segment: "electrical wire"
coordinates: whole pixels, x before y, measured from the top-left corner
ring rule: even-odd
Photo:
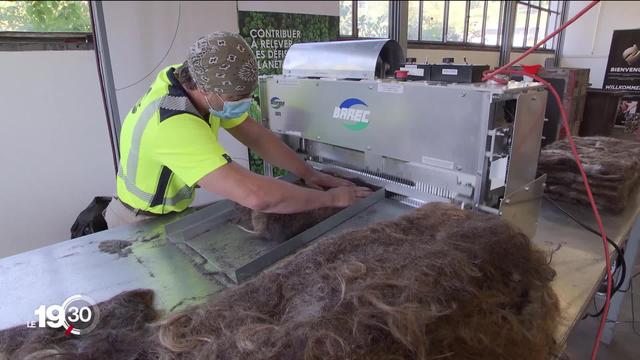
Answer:
[[[631,295],[630,293],[631,299],[631,310],[632,320],[628,321],[621,321],[607,320],[607,323],[620,324],[626,324],[630,323],[632,325],[632,329],[634,333],[638,336],[640,336],[640,332],[636,329],[636,323],[640,322],[635,319],[635,299],[633,289],[633,285],[631,281],[629,287],[631,291]],[[637,273],[634,277],[638,275],[640,275],[640,273]]]
[[[604,257],[607,276],[607,286],[606,297],[603,314],[594,346],[592,350],[592,360],[596,360],[600,345],[600,341],[604,327],[609,308],[613,284],[608,243],[606,234],[603,223],[592,192],[589,183],[586,173],[571,134],[568,118],[561,99],[555,88],[547,81],[539,76],[527,73],[523,71],[502,69],[497,73],[511,75],[529,76],[546,87],[555,99],[559,108],[563,126],[567,136],[567,139],[577,166],[582,178],[591,207],[593,212],[603,241]]]
[[[636,320],[635,315],[635,299],[633,287],[633,280],[636,276],[640,275],[640,271],[631,277],[629,285],[630,286],[626,289],[632,291],[631,292],[630,294],[631,298],[631,310],[632,320],[630,321],[609,321],[607,322],[616,324],[623,323],[631,323],[633,332],[638,336],[640,336],[640,332],[636,329],[636,323],[640,322]],[[625,291],[621,290],[621,292],[626,292],[626,290]]]
[[[573,17],[563,24],[557,29],[548,35],[518,57],[512,61],[505,65],[485,75],[482,80],[486,81],[491,78],[498,74],[503,70],[507,69],[511,67],[532,53],[544,44],[577,20],[599,2],[599,0],[593,1],[579,12]]]
[[[124,90],[136,85],[141,82],[148,78],[150,75],[154,74],[157,69],[164,61],[173,47],[179,28],[181,21],[181,9],[182,5],[181,1],[178,1],[178,13],[176,27],[174,32],[173,37],[169,46],[165,53],[160,60],[151,71],[148,72],[145,76],[138,80],[130,84],[123,87],[117,88],[114,90],[119,91]]]
[[[635,317],[635,298],[633,290],[633,279],[639,275],[640,275],[640,271],[631,277],[627,289],[623,290],[619,290],[620,293],[625,293],[630,290],[631,301],[631,305],[632,321],[619,321],[607,320],[606,323],[612,323],[616,324],[621,323],[632,323],[632,329],[636,335],[640,336],[640,333],[636,330],[635,325],[636,322]],[[598,311],[595,300],[593,300],[596,311],[595,317],[599,316],[603,312],[604,307]],[[585,315],[582,319],[586,319],[588,317]]]
[[[549,82],[536,75],[526,73],[522,71],[512,70],[506,70],[523,59],[574,22],[597,4],[600,0],[594,0],[568,21],[561,26],[513,61],[483,76],[483,82],[492,79],[500,84],[505,82],[494,77],[499,74],[527,76],[531,77],[545,86],[555,99],[559,108],[563,126],[566,136],[584,184],[588,198],[598,226],[603,243],[604,257],[607,276],[607,285],[606,298],[603,310],[603,314],[592,350],[591,359],[595,360],[599,351],[601,339],[610,305],[612,289],[613,285],[609,251],[607,238],[603,223],[597,207],[583,166],[571,133],[568,117],[564,108],[562,100],[557,92]]]
[[[624,259],[624,252],[617,244],[607,237],[607,241],[613,246],[617,253],[616,264],[615,269],[612,276],[615,280],[618,269],[622,269],[622,274],[619,278],[615,286],[612,290],[611,296],[613,296],[622,286],[626,277],[627,270],[626,267],[626,263]],[[544,199],[550,203],[560,211],[576,223],[585,229],[599,236],[602,236],[597,231],[575,217],[546,195],[544,195]],[[581,318],[583,320],[589,317],[598,317],[604,312],[604,306],[599,310],[595,304],[595,298],[594,300],[595,313],[587,313]],[[624,292],[621,289],[620,292]]]
[[[630,280],[629,284],[627,288],[623,290],[619,290],[619,292],[625,293],[629,291],[633,280],[636,277],[640,275],[640,272],[639,272],[635,274],[630,278]]]
[[[627,271],[626,263],[624,257],[624,250],[619,247],[614,241],[607,237],[607,242],[614,248],[617,253],[615,269],[613,275],[614,279],[618,270],[622,268],[622,273],[612,291],[611,297],[620,289],[623,284],[626,277]],[[583,222],[570,213],[553,200],[546,195],[543,195],[545,200],[547,201],[564,214],[576,223],[588,231],[598,236],[602,236],[599,232]],[[602,311],[597,311],[596,314],[586,314],[584,318],[588,317],[586,316],[596,317],[600,315]]]

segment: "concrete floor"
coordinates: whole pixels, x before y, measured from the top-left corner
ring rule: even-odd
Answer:
[[[635,301],[635,317],[636,321],[635,326],[637,333],[634,333],[631,322],[632,318],[631,305],[632,298],[630,290],[626,293],[620,315],[618,319],[621,323],[616,324],[615,331],[615,336],[610,345],[601,344],[598,360],[607,360],[640,359],[640,275],[633,278],[633,298]],[[571,360],[584,359],[590,359],[592,348],[599,324],[600,319],[590,317],[579,322],[569,337],[566,350],[566,354]],[[640,273],[640,255],[636,259],[633,271],[630,271],[631,275]],[[590,312],[594,313],[593,306],[590,306]],[[602,303],[598,301],[598,306]]]

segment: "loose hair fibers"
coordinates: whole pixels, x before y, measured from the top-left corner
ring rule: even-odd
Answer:
[[[20,326],[6,330],[0,332],[0,360],[11,359],[31,360],[48,359],[78,359],[82,360],[105,359],[139,360],[157,358],[152,349],[153,329],[147,325],[158,318],[158,314],[153,308],[153,291],[149,290],[138,289],[122,293],[104,302],[98,304],[101,316],[97,326],[91,333],[80,335],[65,335],[63,329],[40,328],[34,329]]]
[[[216,300],[192,307],[161,322],[158,327],[159,340],[165,351],[160,357],[170,359],[433,359],[547,359],[558,351],[553,336],[559,314],[557,297],[549,285],[556,273],[547,263],[546,255],[533,247],[529,239],[496,216],[461,210],[445,204],[430,204],[395,220],[377,223],[363,229],[320,240],[245,284],[222,293]]]
[[[207,302],[190,307],[154,324],[147,324],[157,317],[152,308],[152,295],[148,291],[138,290],[119,295],[101,305],[104,318],[96,329],[85,337],[67,337],[59,330],[15,328],[0,333],[0,359],[121,359],[132,360],[161,359],[302,359],[306,360],[325,359],[450,359],[475,360],[518,359],[547,360],[559,351],[553,337],[559,317],[558,300],[550,285],[556,273],[547,263],[547,255],[533,246],[529,239],[497,216],[459,209],[450,205],[433,203],[393,220],[376,223],[362,229],[320,239],[244,284],[227,290]]]

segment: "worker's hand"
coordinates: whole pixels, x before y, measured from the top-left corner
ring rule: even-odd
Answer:
[[[365,187],[347,186],[343,186],[339,187],[336,187],[329,190],[327,192],[331,197],[331,203],[333,207],[345,207],[349,206],[354,203],[361,198],[367,197],[372,193],[371,189]]]
[[[313,171],[310,175],[304,178],[305,184],[310,187],[318,189],[335,188],[337,187],[354,186],[352,182],[317,171]]]

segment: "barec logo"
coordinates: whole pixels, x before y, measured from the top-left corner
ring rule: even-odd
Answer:
[[[283,106],[284,106],[284,101],[277,97],[272,97],[270,100],[270,104],[272,108],[277,110]]]
[[[356,98],[349,98],[342,102],[339,106],[334,108],[333,115],[334,119],[342,120],[344,126],[349,130],[358,131],[365,129],[369,124],[369,117],[371,112],[368,109],[368,105],[361,100]]]

